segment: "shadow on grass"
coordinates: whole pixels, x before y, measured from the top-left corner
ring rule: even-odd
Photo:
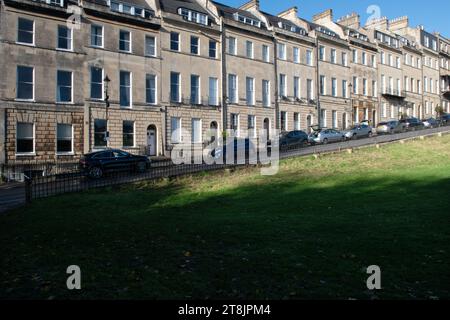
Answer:
[[[318,180],[315,184],[289,179],[269,184],[249,184],[221,192],[193,192],[175,184],[161,188],[113,189],[67,196],[39,201],[23,212],[0,217],[0,238],[3,243],[0,297],[69,298],[213,298],[283,299],[290,298],[413,298],[450,298],[450,256],[448,250],[450,239],[450,207],[448,195],[450,179],[431,177],[421,180],[396,177],[372,178],[357,181],[349,178],[340,182]],[[67,265],[80,265],[83,277],[83,290],[70,293],[65,287]],[[374,264],[381,266],[383,291],[369,292],[366,288],[366,267]]]

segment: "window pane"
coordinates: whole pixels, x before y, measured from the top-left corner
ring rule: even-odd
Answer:
[[[154,37],[147,36],[146,39],[146,55],[150,56],[154,56],[156,55],[155,44],[156,42]]]
[[[57,152],[72,152],[72,125],[68,124],[57,124]]]
[[[58,71],[57,74],[57,101],[60,102],[71,102],[72,100],[72,72],[66,71]]]
[[[33,124],[31,123],[18,123],[17,126],[17,138],[21,139],[24,138],[33,138]]]
[[[34,32],[34,23],[32,20],[22,19],[24,18],[19,18],[18,23],[18,42],[33,44]]]
[[[199,54],[199,38],[197,37],[191,37],[191,53],[194,54]]]
[[[177,73],[172,72],[171,75],[171,89],[170,87],[171,93],[171,101],[175,102],[179,102],[179,74]]]
[[[18,153],[29,153],[34,151],[33,127],[33,123],[17,123],[17,128],[16,132],[17,140],[17,144],[16,148]]]
[[[94,145],[96,146],[103,147],[107,145],[105,138],[106,131],[107,129],[107,125],[106,120],[100,119],[95,119],[94,122]]]
[[[172,117],[171,120],[171,139],[172,143],[177,143],[181,142],[181,119],[177,117]]]
[[[32,67],[18,66],[17,69],[17,98],[22,99],[33,99],[33,73],[34,69]]]
[[[120,38],[119,45],[119,49],[123,51],[130,51],[130,32],[126,31],[120,31]]]
[[[191,75],[191,103],[194,104],[198,104],[199,102],[199,91],[200,89],[199,84],[200,86],[199,80],[199,76],[195,75]]]
[[[155,104],[156,102],[156,76],[154,75],[149,75],[149,73],[146,77],[146,102],[150,104]]]
[[[103,45],[103,28],[100,26],[93,25],[92,27],[91,25],[91,45],[93,46],[102,47]]]
[[[94,67],[91,67],[91,98],[94,99],[102,99],[103,97],[103,69]]]
[[[126,147],[133,147],[134,145],[134,122],[132,121],[123,121],[123,146]]]
[[[71,50],[72,48],[71,44],[72,40],[71,39],[71,30],[68,28],[64,26],[58,26],[58,48],[63,49]]]
[[[172,32],[170,36],[171,38],[170,46],[171,50],[174,50],[178,51],[179,49],[179,34],[177,33]]]
[[[130,74],[129,72],[121,71],[120,74],[120,105],[126,107],[127,107],[131,106],[131,79]]]
[[[218,100],[217,87],[218,82],[217,78],[209,78],[209,105],[213,105],[214,106],[218,104]]]
[[[196,118],[194,119],[192,119],[192,142],[194,143],[198,143],[202,142],[202,135],[201,120]]]
[[[209,46],[209,57],[214,58],[216,58],[216,42],[214,41],[210,41]]]

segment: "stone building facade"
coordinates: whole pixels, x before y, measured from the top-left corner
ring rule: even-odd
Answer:
[[[152,156],[168,156],[175,144],[192,142],[200,147],[207,143],[211,132],[218,134],[228,129],[235,129],[239,136],[255,136],[260,129],[285,131],[298,130],[309,131],[312,125],[341,129],[367,119],[372,124],[402,116],[432,117],[438,105],[450,112],[449,40],[441,35],[427,32],[423,27],[411,28],[407,17],[373,20],[363,27],[357,14],[351,14],[334,22],[332,9],[315,15],[312,22],[300,18],[296,6],[275,15],[261,11],[258,0],[252,0],[237,8],[206,0],[0,0],[0,163],[17,163],[29,161],[76,161],[82,154],[109,147]],[[173,134],[182,129],[182,135]]]

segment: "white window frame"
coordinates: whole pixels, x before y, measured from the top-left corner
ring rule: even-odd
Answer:
[[[282,43],[278,43],[277,46],[277,51],[278,59],[282,60],[286,60],[287,59],[286,48],[286,44]]]
[[[145,47],[145,56],[150,57],[156,57],[157,55],[157,37],[153,35],[150,35],[146,34],[144,39]],[[149,38],[153,38],[154,40],[154,54],[149,54],[147,50],[148,48],[147,43],[147,39]]]
[[[263,46],[262,44],[262,55],[263,61],[269,63],[270,61],[270,50],[269,46],[264,44]]]
[[[195,144],[203,143],[202,120],[201,118],[192,118],[191,121],[191,129],[192,133],[191,142]],[[198,129],[201,131],[197,133],[197,138],[199,139],[195,139],[196,133],[196,129]],[[194,124],[196,124],[200,127],[198,127]]]
[[[89,72],[90,78],[90,94],[89,96],[91,100],[102,101],[103,101],[105,97],[104,96],[104,68],[102,68],[94,66],[90,66],[90,74]],[[95,68],[100,69],[102,70],[101,83],[101,94],[102,94],[101,98],[92,98],[92,69]]]
[[[169,50],[175,52],[180,52],[181,50],[181,37],[179,32],[177,32],[171,31],[169,34]],[[175,42],[173,41],[172,40],[172,35],[176,35],[175,34],[177,35],[177,42],[176,40],[177,45],[177,49],[172,49],[172,42]]]
[[[15,100],[18,101],[23,101],[34,102],[35,100],[35,67],[23,65],[17,65],[16,68],[16,96]],[[20,67],[24,67],[33,69],[32,70],[33,77],[32,88],[33,88],[32,93],[32,98],[29,99],[25,98],[19,98],[17,97],[19,84],[18,68]]]
[[[255,104],[255,79],[252,77],[246,77],[246,104],[249,106],[254,106]],[[252,85],[250,89],[248,85],[249,84],[249,80],[251,80],[251,83]],[[250,95],[251,101],[249,101],[249,100],[249,93],[251,93],[251,97]]]
[[[237,55],[237,39],[234,37],[228,37],[228,44],[227,53],[233,55]],[[233,45],[233,47],[231,47],[231,42]],[[231,50],[232,49],[234,50]]]
[[[182,133],[181,135],[182,127],[182,118],[180,117],[171,117],[171,127],[170,134],[171,132],[170,138],[171,144],[177,144],[182,143]],[[174,125],[174,120],[177,121],[179,129],[178,132],[178,136],[175,137],[175,141],[174,138],[174,128],[173,123]]]
[[[248,40],[246,40],[246,57],[249,59],[254,59],[254,43],[252,41]],[[250,53],[249,51],[250,49]]]
[[[271,105],[271,85],[270,80],[267,80],[263,79],[262,82],[262,96],[263,107],[270,107]],[[266,88],[265,85],[267,82],[267,92],[265,92]]]
[[[31,152],[18,152],[17,150],[18,142],[17,144],[18,136],[17,132],[16,133],[15,150],[15,155],[18,156],[36,155],[36,134],[35,123],[33,122],[22,122],[18,121],[17,123],[16,121],[16,132],[18,127],[19,122],[20,123],[27,124],[32,124],[33,128],[33,151]]]
[[[68,27],[65,25],[57,25],[57,40],[56,49],[60,51],[65,51],[72,52],[74,51],[73,42],[73,28]],[[60,27],[66,28],[69,32],[70,36],[68,39],[70,39],[69,46],[69,48],[68,49],[59,47],[59,40],[60,36],[59,33]]]
[[[154,77],[155,85],[154,91],[155,99],[154,98],[155,102],[153,103],[149,103],[147,100],[147,93],[148,89],[146,85],[145,87],[146,95],[146,104],[151,105],[157,105],[158,103],[158,78],[156,74],[146,73],[146,81],[147,83],[147,78],[148,76],[152,76]]]
[[[35,22],[36,21],[32,20],[22,17],[18,17],[17,22],[17,34],[16,43],[18,44],[30,46],[35,46],[35,33],[36,35],[35,26]],[[19,20],[22,20],[20,19],[30,21],[33,23],[33,27],[32,36],[33,39],[32,43],[23,42],[19,41]]]
[[[55,99],[58,104],[73,104],[74,102],[74,72],[71,70],[61,69],[57,69],[56,72],[56,95]],[[71,92],[71,100],[69,101],[59,101],[58,98],[58,82],[57,80],[58,76],[58,72],[70,72],[71,76],[71,88],[70,86]]]
[[[296,47],[293,47],[293,59],[294,63],[299,64],[300,64],[300,48]]]
[[[217,106],[219,105],[219,101],[218,82],[218,78],[216,77],[209,77],[208,82],[209,86],[208,95],[208,104],[211,106]],[[212,89],[211,85],[212,81],[211,83],[212,80],[214,82],[214,86],[213,88],[215,93],[215,97],[214,101],[210,100],[212,99],[211,94],[212,91],[210,90]]]
[[[330,62],[334,64],[337,64],[337,50],[335,48],[331,48],[330,51]]]
[[[94,48],[104,48],[105,41],[104,34],[104,26],[99,24],[91,24],[90,37],[90,46]],[[94,27],[98,27],[101,28],[101,44],[100,46],[92,44],[92,38],[93,36],[92,31]]]
[[[133,103],[133,74],[131,71],[123,70],[119,70],[119,105],[121,109],[132,109]],[[122,106],[120,103],[120,90],[122,86],[120,82],[120,73],[123,73],[121,72],[125,72],[129,74],[130,80],[130,84],[129,88],[130,94],[130,102],[129,106]]]
[[[74,155],[74,128],[73,124],[63,123],[57,123],[56,126],[56,143],[55,148],[57,156],[58,155]],[[64,152],[58,151],[58,133],[57,131],[58,125],[70,125],[71,127],[71,151],[69,152]]]
[[[239,102],[239,98],[238,91],[239,91],[238,84],[238,76],[235,74],[228,74],[228,95],[229,103],[236,104]],[[234,86],[235,84],[235,88],[232,88],[230,79],[233,78],[234,78],[235,81]],[[230,95],[231,92],[235,93],[234,94],[234,96]]]
[[[132,53],[132,32],[128,30],[121,29],[120,31],[119,29],[119,52],[126,53]],[[120,43],[124,41],[120,39],[120,35],[124,32],[129,34],[129,42],[128,40],[129,46],[129,50],[124,50],[120,49]],[[125,42],[126,44],[126,41]]]

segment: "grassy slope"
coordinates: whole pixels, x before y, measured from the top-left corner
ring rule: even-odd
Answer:
[[[370,149],[350,154],[330,155],[318,160],[307,158],[284,161],[280,173],[273,177],[264,177],[254,170],[241,170],[236,173],[205,174],[177,180],[92,191],[37,201],[29,207],[0,216],[0,240],[2,244],[0,279],[0,297],[77,298],[329,298],[450,298],[450,221],[450,136],[401,145],[392,145],[379,150]],[[72,264],[81,266],[83,291],[71,292],[65,289],[65,269]],[[382,291],[370,292],[365,287],[367,276],[364,269],[374,263],[382,268]]]

